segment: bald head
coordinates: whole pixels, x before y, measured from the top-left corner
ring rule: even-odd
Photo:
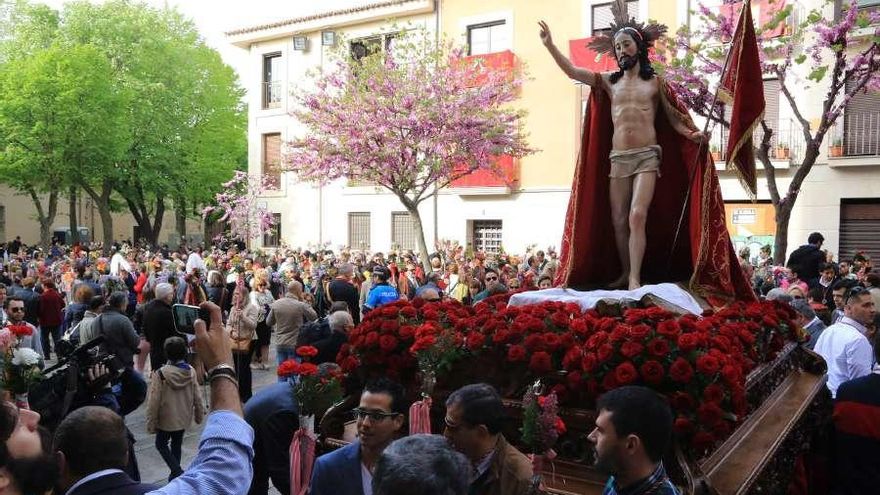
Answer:
[[[428,288],[423,290],[420,295],[420,298],[426,301],[431,302],[440,300],[440,295],[437,290],[432,288]]]
[[[354,270],[354,265],[350,263],[342,263],[338,268],[338,275],[342,277],[349,278],[349,279],[353,276]]]
[[[295,280],[290,282],[287,286],[287,296],[292,297],[297,299],[301,299],[303,295],[303,287],[301,283]]]

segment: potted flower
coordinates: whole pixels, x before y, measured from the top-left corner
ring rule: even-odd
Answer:
[[[779,141],[776,146],[775,151],[775,158],[782,160],[788,160],[790,157],[790,152],[789,145],[783,141]]]
[[[710,145],[710,151],[713,161],[717,162],[721,161],[721,154],[720,147],[716,144],[714,143]]]
[[[829,153],[831,157],[839,157],[843,156],[843,146],[841,137],[835,137],[832,142],[832,145],[830,146]]]

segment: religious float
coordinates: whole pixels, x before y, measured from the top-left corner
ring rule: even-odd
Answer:
[[[828,414],[829,400],[824,384],[824,360],[802,347],[803,333],[793,322],[791,308],[774,302],[738,302],[716,311],[707,308],[698,316],[651,294],[629,303],[603,299],[594,309],[585,310],[576,302],[548,301],[519,305],[507,294],[492,297],[473,308],[455,303],[396,302],[372,311],[353,332],[336,360],[347,374],[361,383],[373,377],[390,376],[402,382],[416,405],[430,408],[430,431],[442,434],[445,400],[450,392],[467,383],[489,382],[504,395],[510,421],[504,435],[524,452],[541,456],[541,484],[545,492],[563,494],[600,494],[607,477],[593,469],[593,446],[587,439],[596,418],[595,399],[605,391],[627,384],[644,384],[667,396],[675,414],[675,443],[664,460],[672,480],[688,494],[784,493],[791,482],[797,457],[809,448],[813,433]],[[356,392],[328,409],[318,423],[318,452],[340,447],[354,439],[355,429],[350,410],[358,404]],[[554,443],[534,452],[535,439],[524,439],[523,417],[536,414],[528,408],[538,394],[543,407],[552,395],[561,420]]]

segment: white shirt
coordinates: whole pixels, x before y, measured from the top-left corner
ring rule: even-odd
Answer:
[[[819,354],[825,359],[828,368],[827,377],[827,385],[834,399],[838,388],[844,382],[870,374],[872,369],[873,361],[873,352],[872,347],[865,335],[866,330],[864,326],[848,317],[844,316],[836,323],[825,329],[817,340],[814,351]]]
[[[362,472],[362,487],[364,495],[373,495],[372,482],[373,476],[369,469],[361,462]]]
[[[110,266],[110,274],[114,276],[118,276],[120,267],[126,270],[127,274],[132,272],[130,264],[128,262],[121,253],[117,252],[111,257]]]
[[[201,256],[197,252],[193,252],[188,255],[186,265],[186,274],[191,274],[194,269],[198,268],[200,272],[203,276],[206,272],[206,266]]]

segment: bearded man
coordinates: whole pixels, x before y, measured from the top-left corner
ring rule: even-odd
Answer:
[[[662,79],[655,74],[648,58],[650,46],[667,31],[665,26],[654,24],[644,25],[628,17],[624,0],[616,0],[612,7],[614,18],[610,35],[596,36],[589,46],[593,51],[615,57],[619,70],[613,73],[598,73],[574,66],[554,45],[548,24],[539,22],[541,40],[566,75],[591,87],[590,99],[584,127],[580,160],[576,170],[562,244],[561,269],[557,276],[557,285],[575,286],[591,284],[632,290],[641,287],[643,277],[654,282],[690,279],[690,288],[707,297],[753,299],[754,295],[738,264],[725,228],[723,203],[714,169],[704,148],[709,136],[696,128],[685,109],[675,98]],[[676,223],[689,187],[692,191],[681,237],[676,242]],[[614,243],[604,242],[608,231],[614,231]]]

